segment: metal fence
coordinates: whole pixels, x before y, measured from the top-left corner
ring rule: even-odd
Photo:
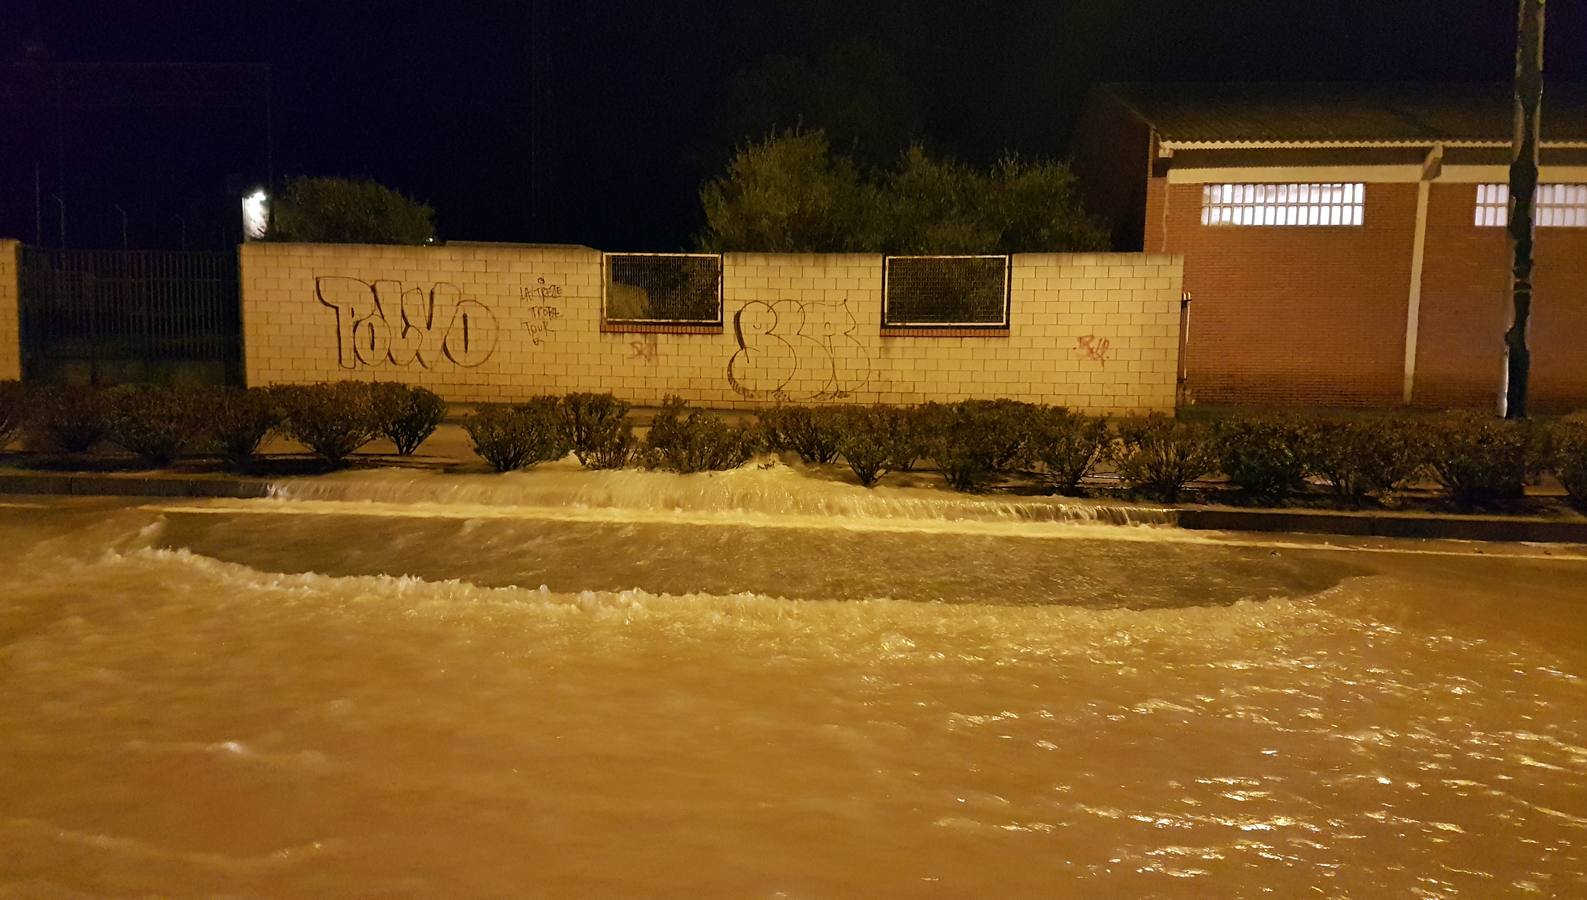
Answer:
[[[885,259],[883,325],[890,327],[970,327],[1007,328],[1009,321],[1009,256],[892,256]]]
[[[618,323],[670,323],[716,325],[722,324],[722,257],[715,254],[667,254],[605,253],[605,283],[603,299],[604,321]]]
[[[29,380],[107,384],[135,381],[199,383],[240,383],[241,355],[238,266],[235,252],[54,250],[22,247],[20,271],[20,318],[24,373]]]

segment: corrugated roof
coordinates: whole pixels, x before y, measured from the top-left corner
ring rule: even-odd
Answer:
[[[1101,86],[1146,120],[1164,140],[1183,143],[1338,142],[1380,143],[1509,142],[1513,125],[1513,92],[1508,84],[1444,83],[1266,82],[1262,83],[1116,83]],[[1587,141],[1587,85],[1576,83],[1546,83],[1542,116],[1543,135],[1546,142]]]

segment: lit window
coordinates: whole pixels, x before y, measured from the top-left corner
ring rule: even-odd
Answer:
[[[1539,184],[1534,199],[1534,222],[1539,227],[1587,227],[1587,184]],[[1480,184],[1476,190],[1475,224],[1480,227],[1505,227],[1508,223],[1508,184]]]
[[[1204,225],[1272,226],[1357,226],[1363,223],[1364,183],[1303,183],[1296,184],[1204,184],[1202,220]]]

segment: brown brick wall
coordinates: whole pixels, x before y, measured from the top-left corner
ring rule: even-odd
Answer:
[[[1186,359],[1189,394],[1198,404],[1376,406],[1399,404],[1402,398],[1404,343],[1417,191],[1415,184],[1369,184],[1366,189],[1364,223],[1361,227],[1204,227],[1200,220],[1202,185],[1169,183],[1154,177],[1148,186],[1145,245],[1148,252],[1183,254],[1185,287],[1194,297]]]
[[[1473,225],[1475,186],[1468,183],[1431,186],[1417,359],[1417,374],[1413,403],[1428,407],[1492,407],[1500,390],[1503,361],[1502,334],[1508,322],[1510,247],[1506,229]],[[1532,404],[1539,410],[1587,407],[1587,229],[1539,229],[1536,243],[1535,294],[1530,343],[1533,351]]]

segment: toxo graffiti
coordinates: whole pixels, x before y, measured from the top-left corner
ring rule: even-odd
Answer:
[[[871,361],[863,344],[853,335],[858,325],[845,300],[836,302],[754,301],[745,304],[734,316],[734,332],[738,347],[727,366],[727,378],[731,387],[740,395],[750,399],[814,400],[847,398],[864,387],[871,377]]]
[[[393,280],[366,281],[344,276],[320,276],[315,278],[318,302],[335,311],[339,364],[346,369],[386,365],[431,367],[443,361],[465,368],[480,366],[492,356],[498,340],[498,322],[493,312],[478,300],[464,297],[458,285],[437,282],[427,289],[417,287],[405,288],[402,282]]]

